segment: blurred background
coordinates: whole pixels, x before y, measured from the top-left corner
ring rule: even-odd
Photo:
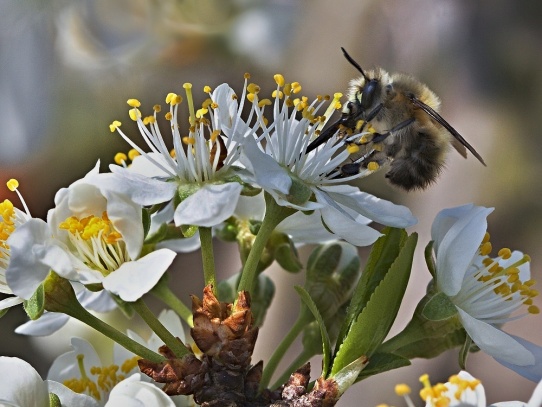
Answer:
[[[485,158],[487,169],[471,156],[466,160],[452,151],[440,181],[423,192],[405,193],[389,186],[381,173],[357,183],[364,190],[410,207],[420,223],[411,230],[420,233],[420,243],[407,296],[392,333],[396,333],[407,323],[429,280],[422,254],[434,217],[441,209],[470,202],[497,208],[488,221],[494,247],[519,249],[531,255],[534,278],[540,278],[542,259],[540,237],[542,231],[540,120],[542,116],[542,10],[538,0],[456,0],[383,0],[296,0],[132,0],[28,1],[3,0],[0,5],[0,185],[16,177],[33,216],[44,218],[57,190],[82,177],[100,159],[104,171],[117,151],[127,151],[129,147],[107,128],[114,118],[126,122],[123,130],[137,139],[136,127],[128,124],[126,99],[136,97],[147,107],[163,102],[167,92],[181,92],[183,82],[192,82],[197,95],[204,85],[216,86],[227,81],[240,95],[245,71],[267,92],[274,86],[272,75],[280,71],[288,81],[300,81],[306,96],[346,91],[348,81],[359,73],[342,58],[341,45],[364,67],[383,66],[386,70],[411,73],[430,86],[442,99],[441,113]],[[456,350],[429,361],[416,360],[413,365],[358,383],[341,399],[340,406],[405,405],[393,392],[394,384],[405,381],[418,390],[418,376],[427,371],[434,382],[443,381],[458,370]],[[13,334],[14,328],[27,320],[21,309],[13,309],[1,320],[0,355],[20,356],[33,364],[44,377],[53,358],[69,348],[69,336],[79,329],[75,323],[53,338],[29,338]],[[273,268],[267,272],[275,282],[282,299],[273,304],[258,342],[254,361],[266,360],[296,316],[297,299],[292,286],[303,282],[303,276],[287,274]],[[535,386],[480,352],[469,357],[469,371],[484,382],[488,401],[527,400]],[[172,276],[181,299],[202,292],[199,253],[179,255]],[[507,324],[505,329],[542,346],[541,318],[533,317]],[[236,246],[217,242],[218,269],[224,278],[239,268]],[[0,186],[0,198],[19,202],[14,194]],[[313,377],[319,374],[319,360],[313,360]],[[300,254],[306,258],[311,250],[303,248]]]

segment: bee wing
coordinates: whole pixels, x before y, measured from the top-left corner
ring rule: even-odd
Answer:
[[[483,159],[473,147],[436,111],[418,99],[411,95],[409,98],[414,105],[420,108],[428,114],[432,118],[438,123],[448,130],[455,138],[453,145],[456,149],[460,153],[465,157],[465,152],[464,148],[468,149],[485,167],[486,165]]]

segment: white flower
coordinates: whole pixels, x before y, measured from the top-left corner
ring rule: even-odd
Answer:
[[[0,203],[0,293],[11,295],[14,293],[7,283],[6,276],[6,271],[10,263],[11,251],[10,247],[7,242],[8,239],[15,230],[32,218],[31,217],[23,201],[26,212],[24,212],[14,206],[10,200],[6,199]],[[11,307],[22,303],[23,299],[17,296],[11,296],[0,301],[0,313],[5,310]],[[8,183],[8,187],[13,190],[17,191],[18,182],[11,179]]]
[[[503,332],[499,327],[506,322],[533,313],[538,313],[538,308],[532,304],[532,298],[538,294],[532,287],[535,281],[530,279],[529,257],[517,251],[512,252],[508,249],[500,249],[496,257],[489,256],[491,249],[486,218],[494,209],[469,205],[443,210],[437,216],[432,226],[432,237],[436,259],[436,285],[439,291],[447,295],[456,308],[463,327],[477,346],[482,350],[508,366],[513,365],[514,370],[533,380],[539,381],[542,376],[542,350],[537,346]],[[516,315],[516,310],[525,309],[524,314]]]
[[[451,407],[486,407],[486,399],[484,389],[480,381],[476,379],[464,370],[455,375],[450,377],[448,383],[431,386],[427,375],[423,375],[420,379],[424,386],[420,393],[421,398],[426,402],[426,407],[436,407],[444,405]]]
[[[184,405],[187,398],[183,396],[175,397],[176,403],[154,384],[150,383],[150,379],[144,375],[139,374],[137,362],[140,358],[119,345],[115,343],[113,350],[113,363],[107,365],[100,357],[92,345],[87,341],[81,338],[73,337],[71,341],[73,350],[57,357],[48,372],[48,379],[63,383],[69,388],[78,393],[83,393],[92,397],[102,405],[109,406],[167,406]],[[172,310],[160,312],[159,320],[172,334],[184,340],[184,331],[179,318]],[[146,342],[135,332],[128,330],[128,336],[150,349],[157,350],[163,343],[154,332]]]
[[[70,407],[97,407],[98,403],[93,399],[86,395],[76,393],[59,383],[51,381],[43,381],[35,369],[29,364],[20,358],[0,356],[0,369],[3,373],[2,381],[0,385],[0,406],[35,407],[49,407],[49,393],[53,393],[58,396],[63,406]]]
[[[244,170],[234,166],[240,155],[239,145],[252,129],[239,117],[244,105],[238,106],[235,92],[226,84],[219,85],[211,94],[210,87],[204,87],[210,98],[201,109],[195,111],[192,96],[191,84],[185,84],[189,115],[189,125],[184,130],[178,123],[178,108],[182,100],[181,96],[171,93],[167,96],[166,101],[171,107],[166,115],[172,134],[173,150],[170,154],[158,125],[157,115],[160,110],[159,106],[154,106],[154,115],[143,118],[138,108],[141,104],[135,99],[129,100],[131,118],[136,121],[142,137],[148,145],[150,152],[146,152],[129,139],[119,128],[121,122],[115,121],[110,127],[111,131],[117,131],[141,156],[135,157],[131,166],[127,168],[112,165],[111,170],[117,177],[112,178],[112,188],[127,191],[134,201],[142,205],[151,205],[169,201],[177,194],[180,200],[174,211],[173,218],[176,225],[192,225],[208,227],[214,226],[231,216],[243,187],[238,181]],[[181,136],[181,132],[187,132],[188,136]]]
[[[142,208],[120,191],[111,191],[102,186],[102,182],[112,174],[98,174],[98,165],[83,178],[77,181],[68,188],[61,189],[55,196],[56,207],[49,211],[47,223],[39,219],[31,219],[17,229],[8,240],[11,252],[10,264],[6,272],[7,282],[15,294],[26,299],[30,298],[51,269],[64,278],[86,284],[102,284],[106,290],[118,295],[125,301],[134,301],[154,287],[173,260],[175,253],[168,249],[160,249],[139,258],[143,243]]]
[[[315,211],[321,227],[326,227],[337,236],[357,245],[367,245],[373,243],[380,234],[366,225],[372,221],[391,226],[404,228],[415,224],[416,220],[406,207],[396,205],[363,192],[352,186],[337,184],[353,178],[363,177],[371,173],[369,169],[362,170],[355,176],[343,179],[337,178],[337,168],[346,160],[350,153],[336,134],[315,150],[307,153],[307,147],[338,102],[339,95],[334,99],[324,117],[315,115],[325,102],[325,98],[318,98],[310,105],[306,98],[294,99],[295,95],[301,88],[298,83],[284,84],[284,77],[276,74],[275,79],[278,85],[273,106],[273,123],[267,126],[265,119],[261,118],[261,125],[263,132],[258,141],[248,140],[242,145],[243,153],[242,162],[254,175],[256,183],[272,196],[279,205],[293,208],[302,211]],[[264,106],[272,103],[265,99],[258,101],[256,92],[249,95],[255,104]]]

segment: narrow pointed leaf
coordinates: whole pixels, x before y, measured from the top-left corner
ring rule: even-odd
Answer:
[[[412,234],[407,240],[401,249],[399,254],[375,290],[360,315],[351,326],[334,359],[331,374],[334,375],[354,360],[364,355],[370,358],[373,353],[386,337],[396,316],[404,294],[411,270],[413,256],[417,241],[417,234]]]
[[[32,320],[36,320],[41,317],[44,311],[45,301],[43,284],[40,284],[34,294],[29,299],[24,301],[23,304],[24,309],[28,316]]]
[[[304,303],[309,309],[312,313],[316,320],[320,328],[322,339],[323,354],[322,371],[322,377],[327,377],[327,373],[329,369],[331,358],[331,346],[329,336],[323,320],[321,315],[314,302],[308,293],[303,287],[299,286],[294,287]]]
[[[360,357],[342,369],[333,377],[337,384],[339,388],[339,395],[341,395],[353,384],[357,381],[357,378],[367,365],[369,361],[364,357]]]
[[[369,363],[367,367],[361,371],[356,380],[358,382],[373,375],[406,366],[410,365],[411,363],[409,359],[398,355],[387,353],[382,353],[376,352],[370,357]]]
[[[366,305],[372,293],[382,280],[397,257],[402,247],[407,236],[406,232],[402,229],[390,228],[385,228],[382,235],[374,244],[364,270],[352,297],[346,318],[340,330],[336,345],[335,354],[338,350],[340,345],[343,341],[353,323]]]

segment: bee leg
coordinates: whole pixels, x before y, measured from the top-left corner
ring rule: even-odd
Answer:
[[[391,129],[384,133],[375,133],[373,137],[370,141],[374,143],[378,143],[382,141],[386,138],[393,133],[398,131],[408,126],[414,122],[416,120],[413,118],[406,120],[398,124]]]

